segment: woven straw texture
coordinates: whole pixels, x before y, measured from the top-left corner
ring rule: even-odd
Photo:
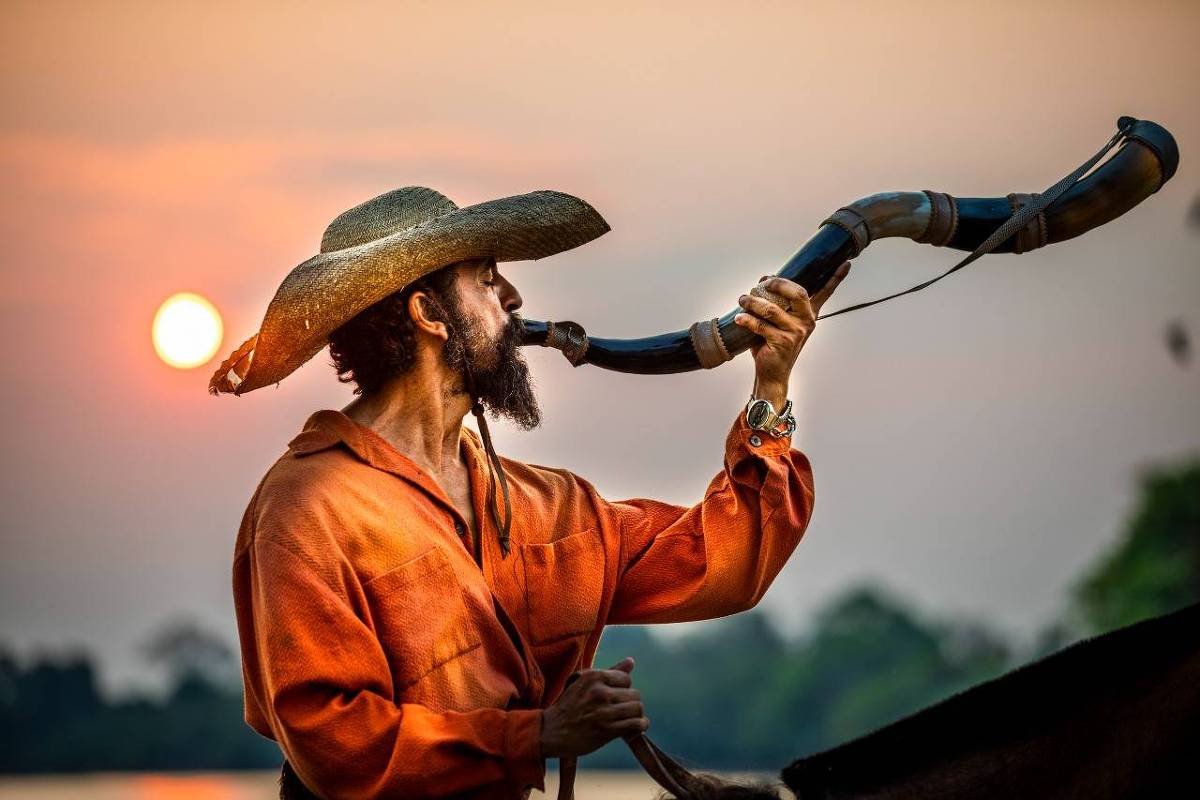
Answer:
[[[610,230],[608,224],[589,204],[568,194],[546,190],[489,201],[461,209],[440,193],[424,187],[408,187],[385,193],[339,215],[325,230],[319,254],[295,267],[283,281],[267,309],[259,331],[224,360],[209,382],[209,392],[241,394],[282,380],[326,346],[329,334],[361,311],[426,274],[454,262],[492,256],[499,262],[539,259],[585,244]]]

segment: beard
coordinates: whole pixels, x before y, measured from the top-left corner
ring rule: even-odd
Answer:
[[[475,318],[466,314],[454,296],[443,306],[452,328],[442,352],[445,364],[462,377],[465,391],[473,387],[479,402],[494,416],[504,417],[528,432],[541,424],[541,412],[536,398],[531,373],[520,349],[523,338],[522,319],[515,313],[510,314],[508,323],[497,339],[489,339]]]

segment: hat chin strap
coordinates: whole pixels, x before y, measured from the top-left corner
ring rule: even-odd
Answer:
[[[468,358],[464,357],[463,364],[467,390],[472,402],[471,412],[475,415],[489,463],[489,488],[487,502],[494,523],[497,529],[502,557],[507,558],[511,548],[510,539],[510,530],[512,517],[510,495],[505,473],[494,448],[484,413],[484,408],[475,389],[475,381]],[[499,514],[496,496],[497,475],[503,498],[504,516],[502,521]]]

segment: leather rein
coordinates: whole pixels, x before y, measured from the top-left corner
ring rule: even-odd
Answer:
[[[651,778],[675,798],[688,798],[700,792],[706,785],[703,780],[679,764],[650,740],[644,733],[622,737],[637,760]],[[577,769],[577,756],[565,756],[560,758],[558,800],[574,800],[574,785]],[[567,687],[578,678],[581,673],[575,672],[567,680]]]

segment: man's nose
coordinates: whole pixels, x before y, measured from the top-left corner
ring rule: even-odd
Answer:
[[[499,298],[503,309],[508,313],[512,313],[522,306],[522,297],[512,284],[502,277],[497,276],[500,283],[500,290]]]

